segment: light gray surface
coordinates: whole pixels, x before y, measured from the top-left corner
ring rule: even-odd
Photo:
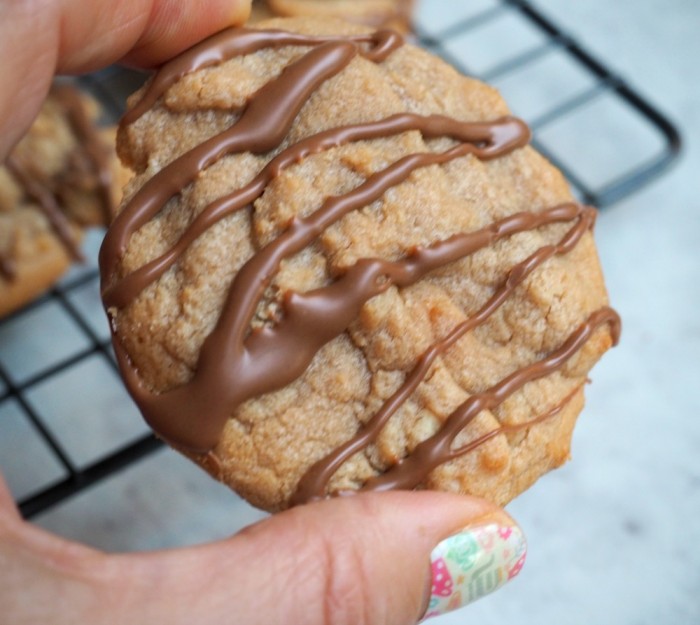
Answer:
[[[658,183],[601,215],[595,229],[612,302],[624,319],[623,341],[594,371],[587,406],[574,436],[573,462],[545,478],[509,507],[529,537],[530,551],[524,571],[510,586],[464,610],[433,621],[437,624],[607,625],[700,624],[700,402],[697,391],[700,379],[700,290],[698,286],[700,227],[700,156],[694,141],[700,130],[700,72],[696,63],[700,56],[700,4],[695,0],[617,0],[543,0],[539,3],[677,120],[684,128],[688,148],[681,164]],[[262,516],[173,452],[164,450],[38,518],[39,525],[108,550],[137,550],[189,544],[224,536]],[[603,106],[598,117],[561,130],[559,141],[576,147],[607,140],[612,149],[639,150],[615,115]],[[0,443],[0,461],[18,495],[58,470],[39,448],[33,464]],[[67,397],[57,402],[59,416],[51,421],[82,461],[97,452],[82,444],[84,435],[96,440],[110,432],[89,432],[97,417],[94,406],[82,426],[72,421],[76,414]],[[425,0],[436,25],[454,24],[457,13],[492,5],[494,0]],[[497,85],[518,102],[522,115],[537,116],[537,95],[505,78]],[[13,369],[18,378],[32,375],[37,362],[57,354],[42,355],[40,343],[31,343],[20,351],[23,359]],[[71,321],[60,316],[63,330],[51,325],[58,351],[80,349],[71,339]],[[99,328],[100,318],[89,290],[75,292],[73,300]],[[127,438],[139,431],[127,407],[114,435]],[[564,66],[561,81],[550,86],[553,95],[580,86]],[[587,175],[592,179],[609,173],[611,164],[594,158]],[[13,409],[5,408],[16,437],[30,436]],[[487,52],[488,40],[476,47],[484,69],[502,52]],[[0,336],[5,358],[16,331]],[[41,308],[26,322],[45,329]],[[515,50],[530,37],[519,32],[508,44]],[[108,382],[114,407],[127,400]],[[51,401],[36,394],[37,405]]]

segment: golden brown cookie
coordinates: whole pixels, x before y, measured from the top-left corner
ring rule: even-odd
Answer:
[[[619,318],[609,307],[591,232],[594,210],[575,203],[561,174],[528,145],[528,127],[511,116],[496,90],[462,75],[427,52],[404,43],[399,35],[327,19],[272,20],[250,29],[224,31],[168,64],[132,99],[118,136],[118,152],[137,173],[101,250],[104,302],[113,323],[115,348],[127,386],[154,431],[256,505],[269,510],[346,491],[429,488],[476,494],[504,504],[566,458],[589,370],[617,337]]]
[[[10,312],[37,296],[60,277],[72,261],[82,259],[79,246],[83,226],[106,225],[111,221],[128,172],[120,166],[113,148],[115,129],[99,129],[95,123],[100,110],[93,99],[68,85],[54,85],[31,129],[16,146],[0,170],[0,316]]]
[[[275,15],[286,17],[300,17],[309,16],[338,18],[377,27],[390,27],[405,32],[411,31],[412,15],[415,0],[267,0],[268,9]]]

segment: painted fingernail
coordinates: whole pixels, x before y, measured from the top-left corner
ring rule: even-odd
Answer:
[[[423,620],[446,613],[466,605],[498,589],[520,572],[526,558],[526,542],[522,531],[517,525],[498,522],[492,522],[472,527],[469,527],[439,543],[431,553],[432,585],[428,608]]]

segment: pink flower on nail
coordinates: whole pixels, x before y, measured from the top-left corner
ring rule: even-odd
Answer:
[[[498,531],[498,533],[501,538],[501,539],[506,540],[511,536],[512,532],[512,527],[501,527]]]

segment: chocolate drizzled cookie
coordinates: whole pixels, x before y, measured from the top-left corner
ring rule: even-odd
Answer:
[[[512,116],[494,89],[460,75],[438,59],[404,42],[399,34],[319,19],[273,20],[253,28],[223,31],[164,66],[132,100],[119,133],[119,153],[137,174],[101,249],[103,297],[113,328],[115,349],[127,387],[155,431],[255,504],[270,510],[347,491],[395,488],[437,488],[473,493],[503,504],[568,457],[572,428],[583,403],[583,387],[593,363],[617,340],[620,319],[609,309],[591,234],[595,210],[575,203],[561,175],[530,147],[527,125]]]

